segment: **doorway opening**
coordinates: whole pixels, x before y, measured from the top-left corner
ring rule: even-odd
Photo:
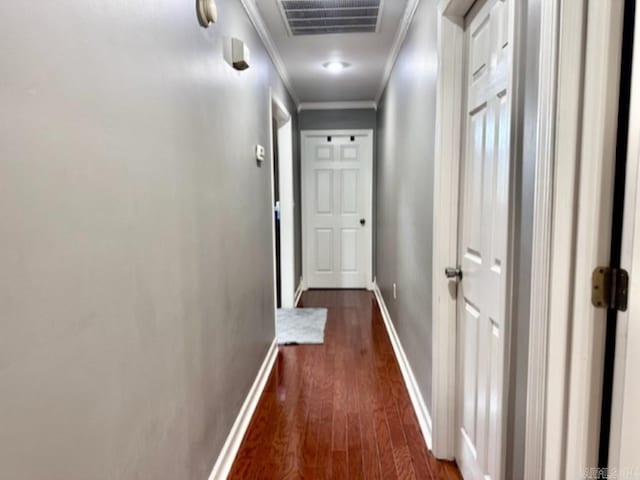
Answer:
[[[293,150],[293,128],[291,116],[284,104],[272,95],[270,120],[271,124],[272,160],[273,215],[275,304],[277,308],[293,308],[295,295],[294,248],[294,205]]]
[[[517,48],[521,6],[514,0],[443,0],[439,5],[439,58],[434,196],[433,281],[433,362],[432,419],[433,451],[438,458],[455,459],[466,478],[508,478],[506,456],[512,310],[511,295],[514,258],[511,247],[514,237],[515,199],[518,193],[514,165],[518,143],[517,101],[520,97]]]
[[[275,271],[276,279],[275,283],[276,295],[276,308],[282,308],[282,276],[281,253],[281,234],[280,197],[279,174],[279,159],[278,136],[278,125],[277,120],[273,117],[272,122],[273,161],[273,166],[272,170],[274,194],[274,225],[275,239],[274,243],[275,253]]]

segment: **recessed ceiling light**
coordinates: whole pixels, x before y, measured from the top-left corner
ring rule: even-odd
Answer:
[[[325,69],[334,74],[337,74],[341,72],[346,68],[349,67],[349,64],[345,62],[337,61],[332,61],[324,64],[323,65]]]

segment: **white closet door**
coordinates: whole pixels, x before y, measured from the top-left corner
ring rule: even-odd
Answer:
[[[459,398],[456,443],[456,458],[465,479],[497,480],[503,478],[503,438],[505,358],[506,279],[510,164],[511,76],[512,1],[488,0],[474,6],[466,26],[468,61],[465,156],[463,160],[460,199],[461,210],[460,251],[462,278],[458,292]]]
[[[372,132],[335,131],[331,132],[302,132],[303,191],[303,206],[302,210],[304,230],[303,248],[304,264],[303,277],[307,288],[368,288],[371,281],[372,261],[371,245],[372,199]]]

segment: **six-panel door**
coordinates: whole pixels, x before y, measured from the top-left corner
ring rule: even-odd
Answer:
[[[461,188],[460,256],[463,275],[458,294],[459,408],[455,456],[465,479],[499,480],[503,477],[503,437],[505,362],[507,259],[510,177],[511,76],[512,68],[512,0],[488,0],[475,5],[466,23],[467,47],[467,73],[466,142],[462,167]]]
[[[303,207],[302,211],[304,231],[303,250],[304,263],[303,274],[307,288],[367,288],[371,280],[371,242],[372,136],[370,132],[348,132],[328,134],[303,132],[302,158],[303,168]]]

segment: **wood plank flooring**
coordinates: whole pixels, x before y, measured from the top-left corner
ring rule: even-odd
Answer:
[[[328,307],[328,316],[324,346],[288,346],[279,348],[278,358],[228,478],[245,480],[290,479],[375,479],[388,480],[431,479],[454,480],[462,479],[455,463],[437,461],[426,447],[374,296],[367,291],[306,291],[300,302],[300,307]]]

